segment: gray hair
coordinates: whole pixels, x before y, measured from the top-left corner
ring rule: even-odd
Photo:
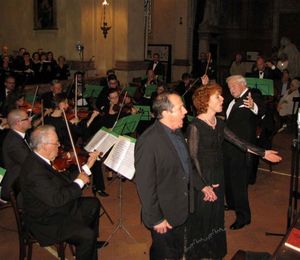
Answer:
[[[30,145],[33,150],[38,150],[41,144],[45,144],[45,143],[49,142],[49,134],[50,132],[54,132],[55,134],[55,127],[51,125],[44,125],[36,128],[32,133],[30,139]]]
[[[241,75],[232,75],[234,76],[229,76],[226,80],[227,85],[229,81],[234,81],[234,83],[240,83],[246,87],[247,85],[246,79]]]
[[[17,124],[16,123],[23,119],[23,115],[25,112],[25,114],[27,113],[22,110],[18,109],[15,109],[10,111],[7,117],[7,121],[10,128],[15,128],[13,127]]]
[[[167,111],[172,112],[172,110],[174,106],[170,101],[169,98],[170,95],[174,95],[175,93],[168,92],[164,92],[157,96],[154,102],[152,107],[153,109],[153,111],[157,119],[161,119],[162,117],[162,113],[163,111]]]

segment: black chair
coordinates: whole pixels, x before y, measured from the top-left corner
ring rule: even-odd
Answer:
[[[13,185],[13,189],[10,193],[10,201],[13,208],[14,213],[17,225],[18,236],[19,240],[19,259],[22,260],[26,259],[31,260],[32,256],[32,250],[33,244],[38,243],[38,242],[33,236],[26,228],[23,217],[24,213],[24,210],[17,206],[17,197],[19,193],[19,189],[17,184]],[[66,242],[60,242],[62,243],[55,244],[57,251],[59,259],[64,260],[65,258],[65,248],[67,244]],[[73,249],[70,244],[71,253],[72,251],[73,256],[75,255]]]

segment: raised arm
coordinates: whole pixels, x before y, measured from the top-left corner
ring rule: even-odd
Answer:
[[[252,144],[246,141],[241,139],[234,134],[229,128],[225,127],[224,132],[224,138],[229,142],[235,145],[241,149],[243,151],[251,153],[258,155],[267,160],[271,162],[277,162],[281,161],[282,158],[279,156],[277,151],[270,150],[266,150],[262,148]]]

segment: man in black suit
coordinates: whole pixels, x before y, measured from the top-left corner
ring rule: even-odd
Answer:
[[[225,141],[224,146],[224,161],[226,202],[229,209],[234,209],[236,213],[236,220],[230,227],[231,230],[239,229],[251,222],[251,216],[248,198],[248,181],[249,167],[246,154],[233,145]],[[240,75],[234,75],[227,78],[227,83],[231,94],[234,99],[230,102],[226,112],[226,118],[227,127],[240,138],[251,143],[256,143],[256,130],[258,118],[261,118],[264,113],[263,103],[256,94],[251,94],[249,89],[247,87],[245,78]]]
[[[12,184],[17,180],[20,174],[21,166],[27,156],[31,152],[27,142],[25,138],[26,131],[31,128],[31,118],[29,118],[26,112],[22,110],[17,109],[11,111],[8,115],[8,123],[10,128],[3,142],[2,149],[2,153],[4,165],[6,172],[3,179],[1,183],[2,188],[1,191],[1,199],[8,201],[9,199],[9,193],[11,189]]]
[[[161,76],[163,81],[165,77],[165,70],[164,66],[160,61],[160,55],[158,53],[154,53],[153,55],[153,59],[149,64],[147,70],[153,70],[155,75],[157,76]]]
[[[189,212],[189,192],[188,185],[192,182],[191,178],[192,174],[190,159],[186,145],[185,140],[180,131],[183,124],[183,119],[187,112],[180,97],[176,94],[165,92],[157,97],[153,104],[153,108],[158,120],[143,133],[136,143],[135,154],[136,183],[142,206],[142,219],[146,227],[150,229],[152,240],[152,244],[150,250],[150,259],[179,259],[183,256],[184,238],[184,228]],[[191,201],[190,205],[194,205]]]
[[[68,241],[76,246],[76,259],[84,260],[97,259],[97,246],[98,224],[100,205],[98,200],[94,197],[81,197],[83,188],[85,184],[89,183],[89,169],[95,161],[99,153],[91,153],[87,163],[83,168],[87,175],[83,172],[77,173],[57,172],[52,168],[51,163],[57,156],[59,144],[57,135],[53,126],[45,125],[35,129],[31,136],[30,144],[33,151],[26,158],[23,164],[20,176],[21,192],[23,196],[23,206],[25,215],[26,225],[30,231],[42,246],[46,246],[63,241]]]
[[[8,76],[5,78],[4,85],[5,86],[1,86],[0,91],[0,112],[3,116],[7,116],[7,100],[9,96],[15,94],[16,88],[15,90],[16,81],[14,77],[12,76]]]
[[[246,75],[248,76],[261,79],[266,79],[279,80],[281,77],[281,71],[273,64],[270,61],[266,62],[264,58],[260,56],[260,57],[257,58],[256,62],[256,66],[255,71],[250,74]]]

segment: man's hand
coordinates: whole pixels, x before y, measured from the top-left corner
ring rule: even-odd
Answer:
[[[247,98],[243,100],[244,104],[244,106],[250,109],[253,109],[254,107],[254,102],[252,98],[251,94],[249,91]]]
[[[77,179],[79,179],[83,181],[85,185],[86,184],[89,184],[90,182],[89,176],[83,172],[80,172],[78,176],[77,175]]]
[[[89,153],[89,157],[87,163],[86,163],[89,168],[91,168],[94,164],[100,153],[100,151],[96,151]]]
[[[163,234],[167,232],[169,230],[167,229],[172,229],[172,226],[166,221],[168,220],[165,220],[159,224],[154,226],[153,229],[158,233]]]
[[[266,150],[265,152],[265,156],[263,158],[271,162],[276,163],[280,162],[282,159],[282,157],[278,155],[278,152],[273,150]]]
[[[202,190],[203,194],[204,192],[204,196],[203,200],[205,201],[209,201],[212,202],[218,199],[217,198],[217,197],[214,191],[213,190],[213,189],[218,187],[219,185],[220,184],[215,184],[211,186],[205,186]]]

